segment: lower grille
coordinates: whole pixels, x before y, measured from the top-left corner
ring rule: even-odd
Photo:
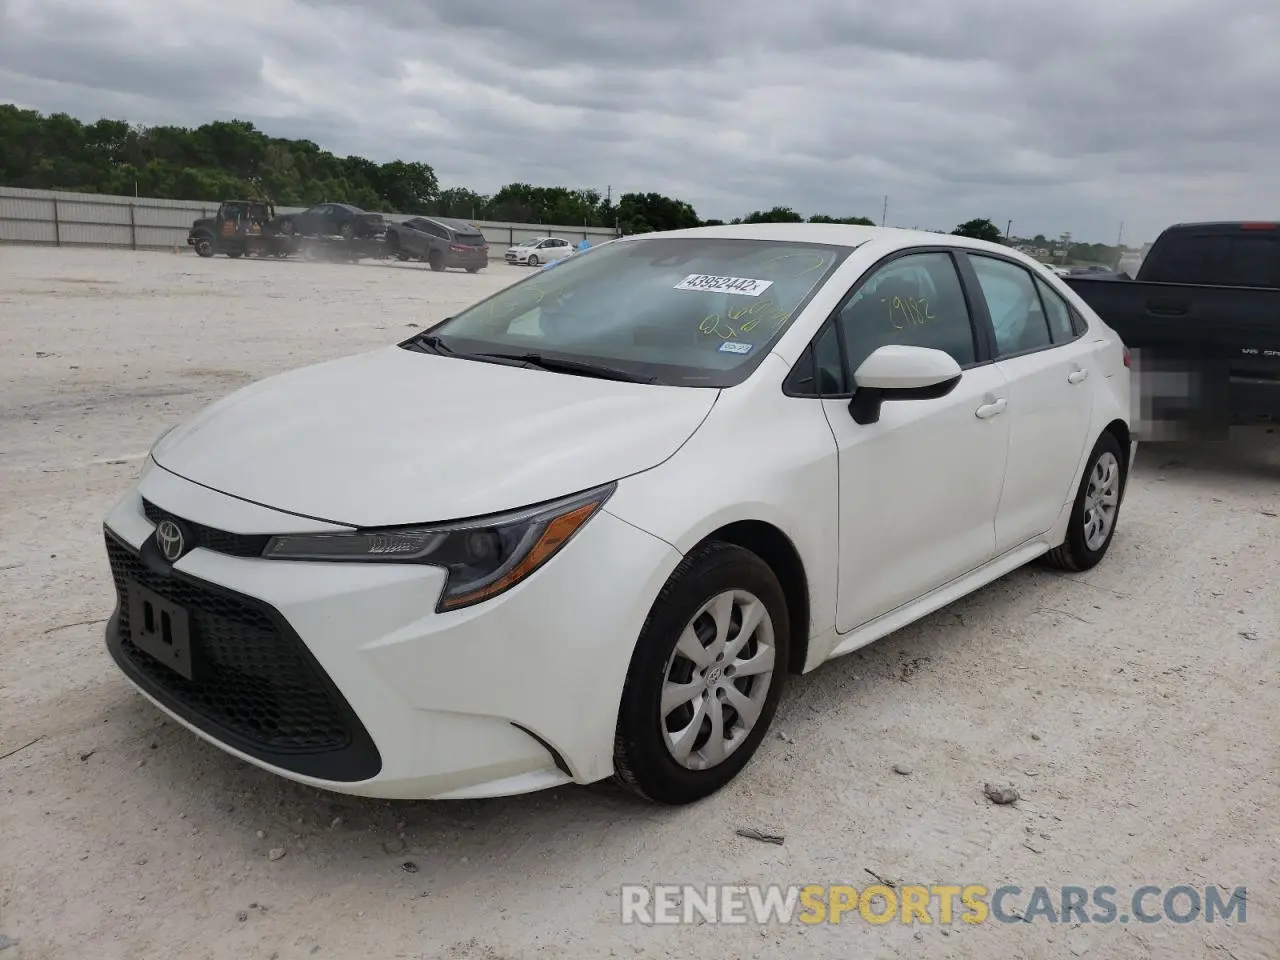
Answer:
[[[120,667],[150,695],[214,738],[260,760],[303,775],[348,782],[372,777],[381,769],[381,758],[369,735],[342,696],[286,621],[270,606],[171,570],[164,572],[107,531],[106,547],[117,594],[117,608],[107,627],[107,646]],[[134,645],[130,639],[128,584],[133,581],[188,612],[194,681],[186,678]]]

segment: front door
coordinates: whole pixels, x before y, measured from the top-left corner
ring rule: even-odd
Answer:
[[[998,366],[1008,382],[1010,434],[1006,478],[996,520],[996,552],[1006,552],[1051,530],[1075,494],[1075,473],[1085,455],[1093,413],[1094,382],[1102,375],[1090,337],[1076,335],[1066,303],[1022,265],[998,258],[968,254],[993,326]]]
[[[840,541],[837,628],[842,634],[932,591],[991,560],[995,552],[995,520],[1002,487],[1009,434],[1008,391],[1002,371],[983,359],[952,254],[944,250],[905,254],[879,266],[835,315],[844,354],[843,376],[850,385],[858,365],[874,350],[889,343],[944,349],[963,367],[962,381],[949,395],[936,399],[885,402],[878,423],[858,425],[850,415],[847,398],[822,400],[839,451]]]

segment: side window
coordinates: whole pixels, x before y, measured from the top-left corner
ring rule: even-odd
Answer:
[[[1088,328],[1087,323],[1081,315],[1073,308],[1070,313],[1073,331],[1078,336],[1082,336],[1087,332]]]
[[[1211,284],[1219,282],[1230,254],[1230,240],[1226,235],[1188,233],[1179,231],[1165,236],[1152,251],[1158,254],[1150,259],[1150,266],[1144,279],[1153,282],[1197,284]]]
[[[840,352],[839,341],[834,324],[827,323],[813,343],[813,356],[816,393],[820,396],[838,395],[847,392],[845,371]]]
[[[813,397],[824,397],[839,396],[849,393],[837,335],[834,323],[826,322],[807,348],[788,379],[788,391],[792,396]]]
[[[1035,283],[1040,295],[1052,338],[1054,343],[1066,343],[1077,336],[1068,304],[1043,280],[1036,278]]]
[[[994,326],[998,356],[1006,356],[1048,346],[1052,343],[1046,318],[1031,274],[1021,266],[1005,261],[981,255],[968,254],[977,277]]]
[[[961,284],[952,257],[944,251],[904,255],[880,267],[867,279],[837,315],[844,340],[848,372],[852,375],[866,358],[879,347],[892,344],[926,347],[946,351],[963,367],[975,361],[973,327]]]

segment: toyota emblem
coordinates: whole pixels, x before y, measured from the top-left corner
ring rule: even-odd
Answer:
[[[160,522],[156,530],[156,541],[163,556],[170,562],[174,562],[182,556],[186,546],[182,530],[175,522],[166,519]]]

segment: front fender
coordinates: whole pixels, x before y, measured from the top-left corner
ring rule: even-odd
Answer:
[[[682,556],[723,527],[742,521],[758,521],[774,526],[790,540],[800,557],[809,586],[810,636],[830,630],[834,626],[838,559],[838,464],[835,442],[819,400],[783,397],[780,384],[788,368],[775,356],[742,385],[725,390],[702,425],[672,457],[655,468],[625,479],[606,507],[614,515],[671,544]]]

